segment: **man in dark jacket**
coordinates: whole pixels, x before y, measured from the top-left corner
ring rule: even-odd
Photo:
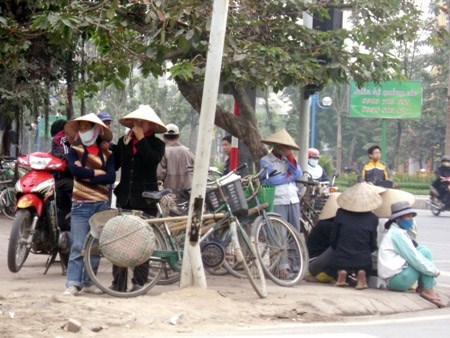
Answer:
[[[56,198],[58,225],[62,231],[70,231],[70,220],[67,216],[70,212],[72,203],[73,176],[68,166],[64,172],[55,172],[54,175],[55,178]],[[64,131],[64,127],[67,121],[63,119],[57,119],[51,126],[50,131],[52,138],[52,143],[51,154],[62,159],[67,160],[66,157],[70,148],[70,144],[67,136]]]
[[[436,190],[438,192],[439,198],[446,206],[446,208],[450,208],[450,200],[447,186],[447,182],[442,182],[442,178],[450,177],[450,156],[443,156],[441,160],[441,166],[437,168],[435,172],[436,178],[432,185]]]
[[[117,199],[116,203],[119,208],[126,209],[140,210],[151,216],[156,216],[157,209],[141,196],[144,191],[157,191],[157,167],[164,154],[165,148],[164,142],[155,136],[155,133],[163,133],[167,131],[165,126],[150,106],[146,105],[140,105],[139,109],[121,118],[119,122],[130,129],[128,133],[120,138],[117,145],[113,147],[116,170],[121,169],[120,181],[118,185],[114,190]],[[132,279],[133,284],[132,289],[135,290],[148,282],[149,263],[147,262],[134,268],[134,275]],[[114,281],[111,287],[119,291],[126,291],[127,268],[114,267],[113,270]]]

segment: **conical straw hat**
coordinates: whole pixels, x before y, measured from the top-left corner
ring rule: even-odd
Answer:
[[[156,133],[164,133],[168,131],[165,125],[158,116],[152,108],[148,105],[140,105],[138,109],[119,119],[119,122],[123,125],[129,128],[133,128],[133,120],[138,119],[147,121],[152,122],[155,126],[151,129]]]
[[[102,128],[102,132],[101,136],[103,140],[109,142],[112,138],[112,133],[110,129],[106,126],[100,118],[99,119],[95,113],[89,113],[91,114],[84,115],[69,121],[65,124],[64,129],[65,133],[72,138],[76,138],[78,131],[78,122],[83,121],[92,122],[90,123],[98,124]]]
[[[338,205],[343,209],[354,212],[365,212],[372,211],[380,207],[382,203],[382,199],[380,195],[365,182],[361,182],[354,185],[348,189],[339,196],[337,200]]]
[[[337,203],[337,199],[340,195],[342,193],[336,192],[330,194],[326,202],[319,215],[318,220],[323,220],[335,217],[336,216],[337,208],[338,210],[339,206]]]
[[[285,129],[283,129],[267,137],[262,139],[261,142],[267,144],[271,145],[275,144],[280,145],[284,145],[289,147],[293,149],[299,150],[300,148],[295,142],[293,138],[290,135]]]
[[[381,194],[382,201],[382,205],[378,208],[373,211],[379,218],[389,218],[391,215],[391,204],[402,201],[407,201],[411,207],[415,201],[415,196],[408,192],[402,190],[396,189],[386,189],[386,191]]]
[[[374,185],[370,183],[367,185],[377,193],[380,194],[384,193],[384,192],[388,189],[380,186],[378,186]]]

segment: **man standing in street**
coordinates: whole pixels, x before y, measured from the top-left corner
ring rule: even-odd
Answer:
[[[363,181],[387,188],[392,188],[392,181],[390,180],[389,173],[387,166],[380,161],[381,154],[381,150],[378,145],[374,145],[368,149],[368,153],[369,161],[363,165],[360,175],[359,182],[363,182]]]
[[[166,146],[165,149],[165,153],[161,161],[158,166],[157,173],[158,180],[163,181],[163,187],[171,189],[174,194],[177,190],[191,188],[192,183],[194,160],[194,155],[189,148],[183,145],[179,141],[179,128],[174,124],[166,124],[167,132],[163,135]]]

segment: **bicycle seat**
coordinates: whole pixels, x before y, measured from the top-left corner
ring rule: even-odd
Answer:
[[[158,201],[165,196],[171,193],[172,192],[171,189],[170,189],[167,188],[160,191],[144,191],[142,194],[143,197],[146,198],[156,201]]]

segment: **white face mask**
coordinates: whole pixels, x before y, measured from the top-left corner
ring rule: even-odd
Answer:
[[[319,161],[320,160],[311,158],[309,159],[308,160],[309,165],[311,165],[313,167],[317,166],[319,162]]]
[[[78,133],[81,141],[85,146],[90,146],[94,144],[99,134],[100,130],[101,129],[96,126],[92,126],[94,127],[89,130],[84,132],[79,131]]]

